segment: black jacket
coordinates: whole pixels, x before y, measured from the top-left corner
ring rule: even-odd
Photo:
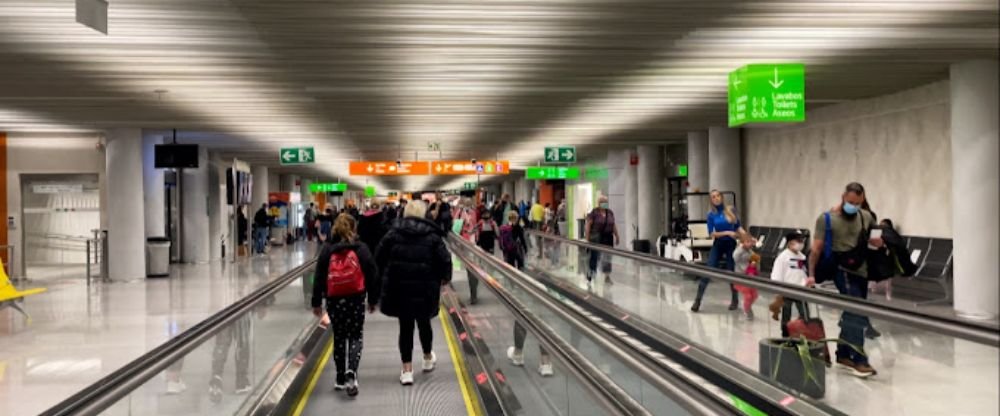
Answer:
[[[268,214],[266,208],[261,208],[255,213],[254,220],[254,226],[260,228],[267,227],[271,225],[271,218]]]
[[[407,217],[397,221],[394,227],[388,231],[376,251],[376,260],[383,277],[383,286],[381,310],[387,316],[423,319],[432,318],[438,314],[441,287],[443,283],[450,282],[452,274],[451,256],[444,242],[445,232],[430,220],[412,217]]]
[[[451,205],[442,201],[437,201],[429,207],[426,214],[428,219],[435,223],[446,232],[451,232],[453,221],[451,210]]]
[[[378,304],[381,293],[381,281],[376,264],[371,253],[364,244],[358,241],[347,242],[336,241],[324,243],[317,260],[313,288],[312,304],[313,308],[322,306],[322,301],[326,296],[327,285],[326,281],[329,268],[330,258],[334,253],[344,250],[354,250],[359,260],[365,279],[365,286],[369,306]]]
[[[910,254],[905,241],[893,227],[882,227],[882,238],[899,267],[900,270],[896,270],[900,276],[910,277],[916,274],[918,267],[911,261]]]
[[[358,223],[358,235],[361,242],[365,243],[372,252],[376,249],[378,244],[385,235],[387,231],[385,221],[385,214],[381,211],[367,212],[362,215]]]

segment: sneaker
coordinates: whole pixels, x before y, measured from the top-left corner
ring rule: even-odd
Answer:
[[[437,359],[435,353],[431,352],[431,359],[423,358],[422,369],[425,372],[429,372],[434,371]]]
[[[696,313],[699,312],[700,308],[700,302],[695,301],[691,308],[691,311]]]
[[[754,314],[752,310],[748,311],[744,311],[742,317],[743,315],[743,319],[747,321],[753,321],[754,319]]]
[[[539,367],[539,372],[542,377],[550,377],[554,375],[553,367],[551,363],[546,363],[544,364],[540,364]]]
[[[517,353],[515,347],[512,346],[507,349],[507,356],[513,365],[518,366],[524,366],[524,360],[523,353]]]
[[[335,383],[334,388],[335,391],[343,391],[346,387],[346,375],[344,374],[337,374]]]
[[[854,362],[847,358],[838,358],[837,363],[838,367],[860,378],[867,378],[878,373],[868,364],[866,363],[859,364]]]
[[[866,328],[865,333],[865,337],[870,339],[874,339],[879,337],[883,334],[877,330],[873,327],[870,326]]]
[[[400,377],[400,383],[405,386],[409,386],[414,384],[413,372],[412,371],[406,372],[408,371],[402,371]]]
[[[240,395],[248,394],[252,389],[252,386],[248,385],[243,385],[245,386],[237,387],[235,390],[235,394]]]
[[[346,374],[346,389],[348,396],[354,397],[358,395],[359,391],[359,385],[355,371],[348,371]],[[412,384],[412,378],[411,381]]]
[[[186,390],[186,386],[183,381],[177,380],[179,381],[167,381],[166,386],[166,393],[169,395],[177,395],[182,393]]]
[[[218,376],[214,376],[209,385],[209,395],[210,401],[216,404],[221,403],[223,395],[222,388],[222,379]]]
[[[731,303],[728,308],[728,310],[733,311],[734,311],[738,309],[738,304],[736,303]]]
[[[605,276],[605,284],[608,285],[613,285],[613,281],[611,280],[610,276]]]

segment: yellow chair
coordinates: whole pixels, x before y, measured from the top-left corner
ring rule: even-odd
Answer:
[[[0,310],[9,306],[18,311],[30,320],[30,316],[18,303],[22,302],[26,297],[38,294],[46,291],[46,288],[40,288],[30,289],[23,291],[18,291],[9,278],[1,261],[0,263]]]

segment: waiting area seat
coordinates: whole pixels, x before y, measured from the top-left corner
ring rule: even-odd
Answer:
[[[774,262],[777,257],[784,248],[787,242],[785,236],[790,233],[797,232],[804,235],[806,242],[810,241],[810,231],[806,229],[799,229],[778,227],[756,226],[752,226],[746,231],[750,234],[757,240],[755,251],[761,256],[760,270],[762,274],[769,274],[773,268]],[[809,244],[807,242],[806,247],[806,251],[808,251]]]
[[[18,304],[28,297],[45,292],[47,288],[37,288],[20,291],[16,288],[9,278],[4,267],[0,267],[0,309],[11,307],[30,319],[30,315]]]

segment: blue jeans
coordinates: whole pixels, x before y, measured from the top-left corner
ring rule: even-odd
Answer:
[[[721,238],[715,240],[709,255],[708,266],[730,271],[735,271],[735,264],[732,257],[737,245],[736,240],[731,238]],[[710,278],[700,278],[695,304],[700,304],[707,288],[710,282]],[[735,305],[738,304],[738,293],[730,283],[731,299],[731,304]]]
[[[838,343],[836,354],[837,359],[846,358],[857,364],[868,364],[868,359],[864,352],[864,332],[870,325],[869,317],[851,312],[843,311],[839,323],[841,328],[840,341],[848,343],[861,350],[861,352],[856,351],[850,346]],[[863,299],[867,299],[868,291],[868,282],[866,278],[840,271],[835,275],[834,282],[840,294]]]
[[[262,227],[254,228],[254,240],[255,252],[259,254],[264,254],[265,250],[268,232],[267,228]]]

